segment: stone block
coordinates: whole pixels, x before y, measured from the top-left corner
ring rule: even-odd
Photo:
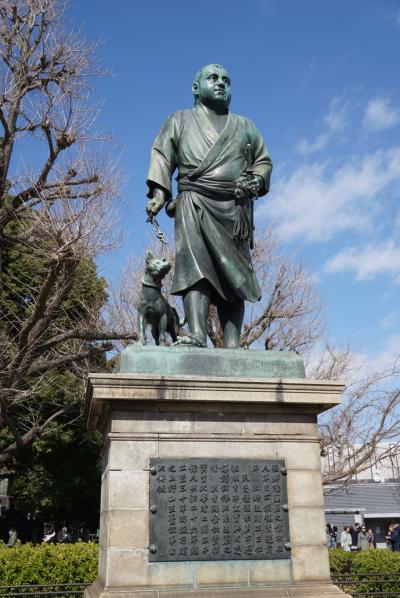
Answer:
[[[292,546],[303,545],[319,545],[324,544],[326,538],[325,527],[326,523],[323,508],[303,507],[291,507],[289,513],[290,539]]]
[[[323,507],[324,503],[321,476],[320,471],[314,470],[293,470],[288,472],[287,480],[288,496],[288,501],[290,508],[297,506],[318,506]]]
[[[136,586],[137,590],[146,588],[162,586],[167,587],[193,587],[195,582],[195,568],[193,563],[186,562],[164,563],[148,563],[148,550],[135,550],[115,550],[109,551],[108,558],[108,575],[107,586],[115,588]]]
[[[128,508],[144,509],[148,508],[149,497],[148,482],[148,472],[114,471],[110,471],[109,478],[109,509],[123,509]]]
[[[107,551],[107,587],[116,588],[134,586],[143,586],[146,582],[146,572],[148,565],[147,560],[148,554],[147,550],[134,549],[128,550],[114,549]]]
[[[330,574],[329,563],[326,545],[322,544],[319,546],[292,546],[292,572],[294,581],[317,581],[324,580],[328,582],[330,581]]]
[[[292,578],[291,566],[291,562],[289,559],[273,560],[251,561],[248,562],[249,576],[249,581],[250,585],[255,585],[276,582],[290,582]]]
[[[169,433],[186,434],[192,432],[193,426],[193,419],[191,413],[180,413],[152,411],[143,412],[133,411],[113,411],[112,418],[111,433]]]
[[[149,459],[158,456],[158,441],[146,441],[142,440],[138,441],[122,440],[112,439],[109,452],[110,454],[109,458],[110,468],[111,469],[126,471],[142,471],[149,468]]]
[[[106,473],[103,478],[101,486],[100,512],[103,512],[107,510],[109,505],[109,473],[107,469]]]
[[[99,546],[98,574],[98,579],[102,582],[104,586],[106,584],[107,568],[107,550]]]
[[[160,435],[159,446],[159,458],[186,458],[190,457],[195,458],[244,458],[271,459],[278,458],[277,447],[276,442],[256,442],[243,440],[239,437],[233,441],[230,440],[212,441],[198,439],[195,441],[190,440],[170,441]]]
[[[241,598],[288,598],[288,594],[286,588],[282,587],[268,588],[238,588],[230,587],[228,588],[220,589],[216,588],[210,589],[194,589],[179,593],[174,590],[159,591],[159,598]]]
[[[147,580],[146,585],[151,586],[162,586],[193,587],[195,584],[195,563],[187,561],[189,562],[150,563],[147,570]]]
[[[104,511],[100,513],[99,530],[99,544],[100,548],[102,548],[106,549],[108,545],[108,511]]]
[[[193,416],[194,434],[235,434],[242,435],[242,423],[240,415],[221,413],[195,413]]]
[[[108,468],[108,446],[103,446],[102,455],[102,468],[101,479],[103,483],[103,480],[107,474]]]
[[[315,598],[344,598],[349,595],[344,593],[336,586],[331,583],[323,584],[317,583],[319,584],[293,586],[288,589],[288,595],[291,598],[307,598],[311,596]]]
[[[282,434],[286,435],[317,434],[317,424],[315,415],[277,412],[279,413],[262,413],[247,415],[243,416],[243,434],[271,434],[278,435]]]
[[[321,466],[320,445],[318,440],[305,440],[301,442],[291,441],[287,442],[283,441],[279,443],[279,449],[285,456],[287,469],[299,470],[309,469],[318,471],[318,475],[320,474]]]
[[[157,590],[144,590],[142,591],[130,591],[126,592],[122,591],[108,591],[92,598],[159,598],[159,594]]]
[[[158,594],[157,590],[145,590],[141,591],[127,590],[116,590],[111,589],[105,590],[103,585],[97,580],[87,588],[84,593],[84,598],[158,598]]]
[[[237,584],[248,584],[248,572],[247,561],[208,561],[197,563],[196,580],[198,586],[205,585],[217,585],[226,584],[230,585]]]
[[[130,509],[126,510],[110,510],[108,514],[108,548],[135,548],[144,549],[148,547],[149,541],[148,518],[148,509]]]

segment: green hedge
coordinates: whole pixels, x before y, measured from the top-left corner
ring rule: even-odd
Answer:
[[[44,544],[37,545],[27,544],[22,545],[18,544],[12,548],[7,548],[5,544],[0,543],[0,586],[32,584],[80,583],[93,581],[97,575],[98,545],[94,543],[87,543],[79,542],[71,545],[65,544],[52,545]]]
[[[18,544],[13,548],[7,548],[5,544],[0,543],[0,586],[31,584],[46,584],[91,582],[96,578],[97,572],[98,545],[94,543],[85,543],[80,542],[70,545],[46,545]],[[338,549],[329,551],[331,572],[333,576],[347,574],[353,575],[369,573],[400,573],[400,553],[394,553],[389,550],[373,550],[351,553]],[[346,588],[350,594],[355,591],[364,592],[377,590],[375,586],[367,582],[358,583]],[[398,590],[399,582],[385,584],[383,589],[387,592]]]
[[[358,575],[376,573],[383,574],[388,573],[388,579],[392,573],[400,574],[400,553],[389,550],[381,549],[358,552],[346,552],[340,549],[334,549],[329,551],[331,573],[333,577],[336,575]],[[391,582],[381,582],[378,586],[371,582],[360,582],[355,583],[350,586],[343,587],[348,593],[359,592],[384,592],[390,595],[390,591],[399,592],[399,580]]]

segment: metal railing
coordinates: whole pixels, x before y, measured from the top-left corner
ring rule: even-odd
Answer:
[[[0,586],[0,598],[31,597],[35,596],[39,597],[78,598],[82,598],[85,589],[89,584],[89,582],[85,583],[71,583],[49,584],[20,585],[6,586]]]
[[[340,587],[341,589],[355,598],[362,597],[400,598],[400,573],[387,573],[348,574],[338,575],[332,575],[332,581]]]
[[[355,598],[367,597],[394,598],[400,598],[400,573],[369,573],[367,574],[352,574],[332,575],[332,581],[340,587],[341,589]],[[0,598],[33,597],[82,598],[85,589],[90,583],[81,583],[21,585],[7,586],[0,586]]]

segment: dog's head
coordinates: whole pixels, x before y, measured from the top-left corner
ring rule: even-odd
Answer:
[[[165,257],[160,258],[156,258],[151,251],[148,251],[146,258],[146,272],[150,275],[153,280],[162,280],[165,276],[170,270],[172,266],[171,262]]]

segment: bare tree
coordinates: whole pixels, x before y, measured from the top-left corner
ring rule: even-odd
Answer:
[[[93,265],[92,258],[112,248],[118,241],[113,200],[118,196],[119,176],[114,163],[97,149],[104,136],[93,135],[98,108],[89,102],[92,76],[100,74],[94,59],[96,44],[84,42],[81,33],[66,33],[63,23],[64,4],[56,0],[0,0],[0,122],[2,129],[0,140],[0,297],[2,304],[0,342],[0,425],[4,431],[0,465],[12,461],[20,450],[40,436],[49,424],[66,413],[81,397],[78,392],[60,404],[41,406],[40,398],[51,371],[67,367],[81,380],[85,372],[85,364],[111,349],[113,338],[132,337],[132,333],[107,329],[99,315],[100,301],[82,299],[80,306],[70,309],[68,305],[80,269]],[[15,257],[16,253],[36,264],[42,274],[20,282],[18,272],[5,268],[11,255]],[[21,309],[7,309],[11,296]]]
[[[337,360],[332,350],[332,379],[337,375],[347,382],[347,387],[340,405],[321,417],[319,424],[321,439],[321,454],[326,458],[322,481],[327,485],[344,484],[352,481],[359,474],[399,451],[400,447],[400,370],[398,358],[391,366],[379,371],[372,371],[368,364],[360,364],[350,352],[341,353]]]

